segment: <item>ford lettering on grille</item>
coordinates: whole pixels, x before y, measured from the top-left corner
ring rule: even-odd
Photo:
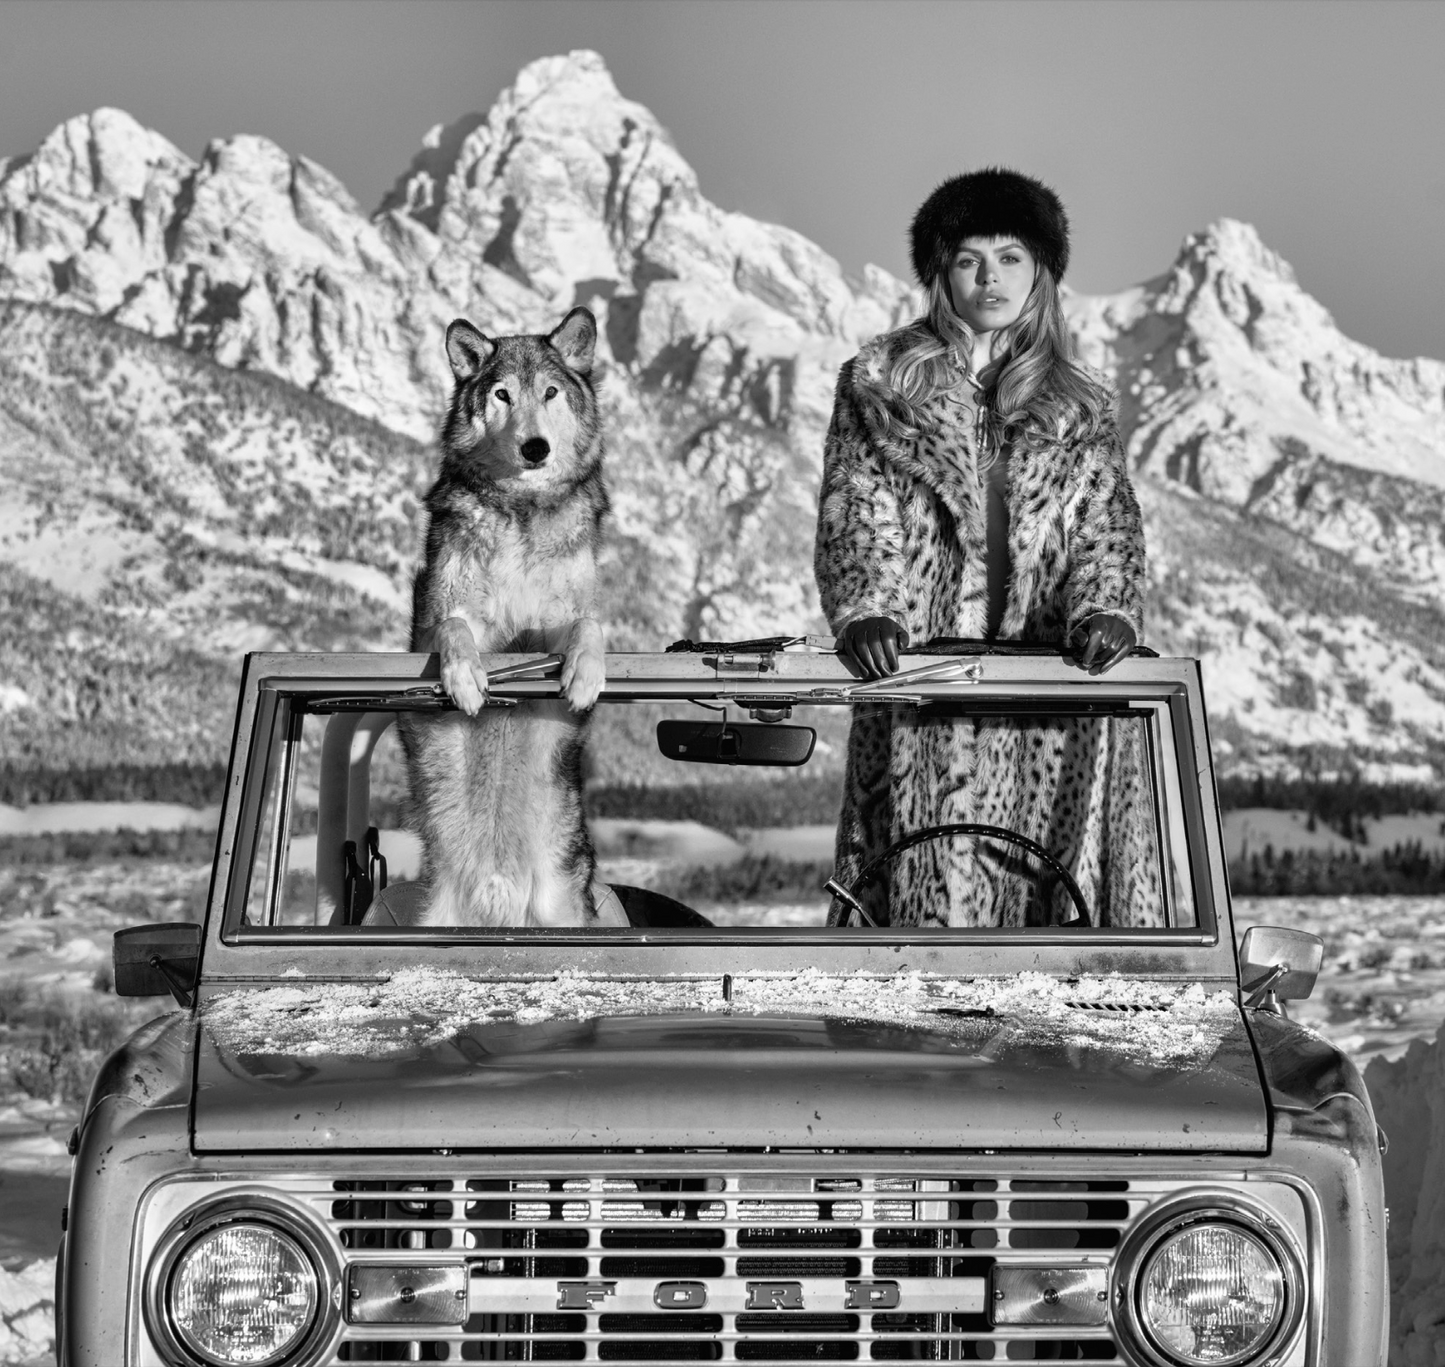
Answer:
[[[980,1313],[987,1300],[985,1278],[962,1276],[937,1277],[913,1276],[905,1286],[897,1280],[850,1280],[827,1278],[739,1281],[727,1278],[646,1283],[603,1281],[557,1281],[551,1289],[517,1279],[481,1280],[473,1289],[473,1304],[481,1309],[502,1308],[521,1313],[550,1309],[614,1313],[644,1313],[659,1309],[667,1311],[708,1310],[717,1313],[857,1310],[879,1312],[897,1310],[912,1313]]]

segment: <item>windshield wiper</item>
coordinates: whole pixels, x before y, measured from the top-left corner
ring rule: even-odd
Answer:
[[[738,641],[694,641],[689,638],[677,641],[668,646],[664,653],[771,653],[792,648],[800,648],[831,653],[836,649],[835,638],[831,636],[809,635],[779,636]]]
[[[319,711],[367,711],[440,710],[452,709],[455,705],[440,682],[427,682],[394,692],[350,693],[342,695],[329,695],[308,699],[305,706]],[[516,699],[504,698],[491,699],[491,692],[499,685],[528,681],[541,681],[560,670],[564,661],[563,655],[555,654],[487,670],[489,706],[514,706]]]
[[[827,685],[800,692],[800,696],[815,700],[853,700],[857,699],[902,702],[917,704],[924,702],[924,695],[910,691],[910,686],[922,683],[977,683],[982,676],[982,662],[972,659],[950,658],[879,679],[862,681],[853,684]]]

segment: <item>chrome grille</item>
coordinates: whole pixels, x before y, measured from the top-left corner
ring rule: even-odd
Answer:
[[[346,1262],[464,1261],[469,1269],[469,1318],[459,1327],[348,1324],[335,1361],[632,1361],[648,1363],[1036,1359],[1119,1361],[1101,1304],[1096,1326],[995,1326],[991,1313],[994,1269],[1015,1266],[1107,1269],[1113,1249],[1143,1208],[1179,1183],[1080,1175],[1058,1178],[915,1176],[845,1170],[807,1173],[622,1173],[345,1181],[313,1185],[303,1198],[331,1227]]]

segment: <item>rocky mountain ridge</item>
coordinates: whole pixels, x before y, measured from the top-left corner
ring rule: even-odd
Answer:
[[[913,316],[915,292],[874,266],[855,281],[801,235],[716,208],[653,114],[619,95],[599,57],[586,52],[531,63],[488,112],[436,128],[369,218],[325,169],[253,136],[217,140],[197,162],[117,110],[70,119],[29,156],[0,161],[0,296],[13,301],[0,335],[0,481],[8,507],[0,549],[12,604],[42,584],[60,612],[99,612],[180,639],[219,665],[262,636],[279,647],[393,643],[415,537],[414,499],[451,382],[439,339],[458,314],[495,333],[547,330],[576,302],[597,312],[616,516],[605,568],[611,639],[624,648],[689,635],[747,635],[817,622],[810,552],[821,444],[837,367],[864,340]],[[1373,764],[1422,774],[1445,749],[1445,363],[1389,361],[1343,336],[1248,225],[1225,220],[1188,239],[1169,272],[1121,294],[1067,301],[1083,356],[1114,376],[1151,542],[1151,643],[1203,658],[1225,765]],[[158,538],[67,580],[66,557],[95,539],[96,519],[171,498],[188,478],[207,484],[206,526],[272,588],[242,592],[234,568],[171,596],[170,581],[196,577],[200,543]],[[289,511],[302,501],[363,510],[339,541],[302,516],[289,563],[285,519],[265,531],[257,480]],[[220,366],[231,398],[176,464],[172,408],[200,412]],[[67,353],[96,354],[122,337],[134,391],[152,398],[127,408],[109,371],[66,365]],[[60,445],[71,496],[48,512],[40,469]],[[328,451],[327,423],[354,433],[354,413],[371,422],[354,458]],[[279,609],[349,593],[344,630],[322,611]],[[68,404],[85,410],[88,437],[67,436]],[[27,688],[0,675],[17,723]],[[285,394],[309,404],[307,423],[287,422]],[[229,484],[220,472],[236,459],[251,472]]]
[[[1299,287],[1290,268],[1247,224],[1225,220],[1187,239],[1170,271],[1120,295],[1072,299],[1069,313],[1082,356],[1114,377],[1120,393],[1121,417],[1136,472],[1184,484],[1201,495],[1289,527],[1382,573],[1394,587],[1434,602],[1445,599],[1445,543],[1440,533],[1445,501],[1445,362],[1389,360],[1341,334],[1323,307]]]
[[[451,389],[438,337],[452,317],[470,312],[492,333],[547,330],[574,303],[590,304],[604,323],[606,357],[661,386],[712,387],[715,397],[743,383],[777,391],[776,363],[822,349],[833,368],[858,343],[912,315],[909,287],[873,268],[854,286],[818,247],[792,231],[723,212],[701,197],[694,174],[650,111],[621,97],[595,53],[531,63],[487,115],[432,130],[412,167],[370,220],[325,168],[254,136],[215,140],[197,163],[119,110],[103,109],[62,124],[32,156],[0,161],[0,295],[74,308],[170,341],[234,367],[264,370],[416,437],[428,438]]]

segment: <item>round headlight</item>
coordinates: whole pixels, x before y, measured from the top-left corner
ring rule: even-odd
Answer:
[[[1191,1223],[1162,1239],[1141,1263],[1137,1287],[1137,1312],[1140,1326],[1157,1351],[1182,1367],[1213,1363],[1225,1367],[1252,1361],[1270,1344],[1286,1315],[1288,1289],[1282,1261],[1263,1239],[1234,1223]]]
[[[146,1326],[164,1361],[206,1367],[310,1367],[333,1352],[340,1327],[341,1266],[335,1249],[307,1211],[270,1192],[242,1189],[182,1211],[159,1240],[148,1266],[143,1306]]]
[[[287,1234],[266,1224],[249,1222],[224,1225],[206,1232],[185,1248],[176,1259],[167,1294],[167,1311],[177,1337],[199,1360],[220,1367],[260,1367],[280,1360],[304,1337],[315,1319],[319,1298],[317,1273],[301,1246]]]

